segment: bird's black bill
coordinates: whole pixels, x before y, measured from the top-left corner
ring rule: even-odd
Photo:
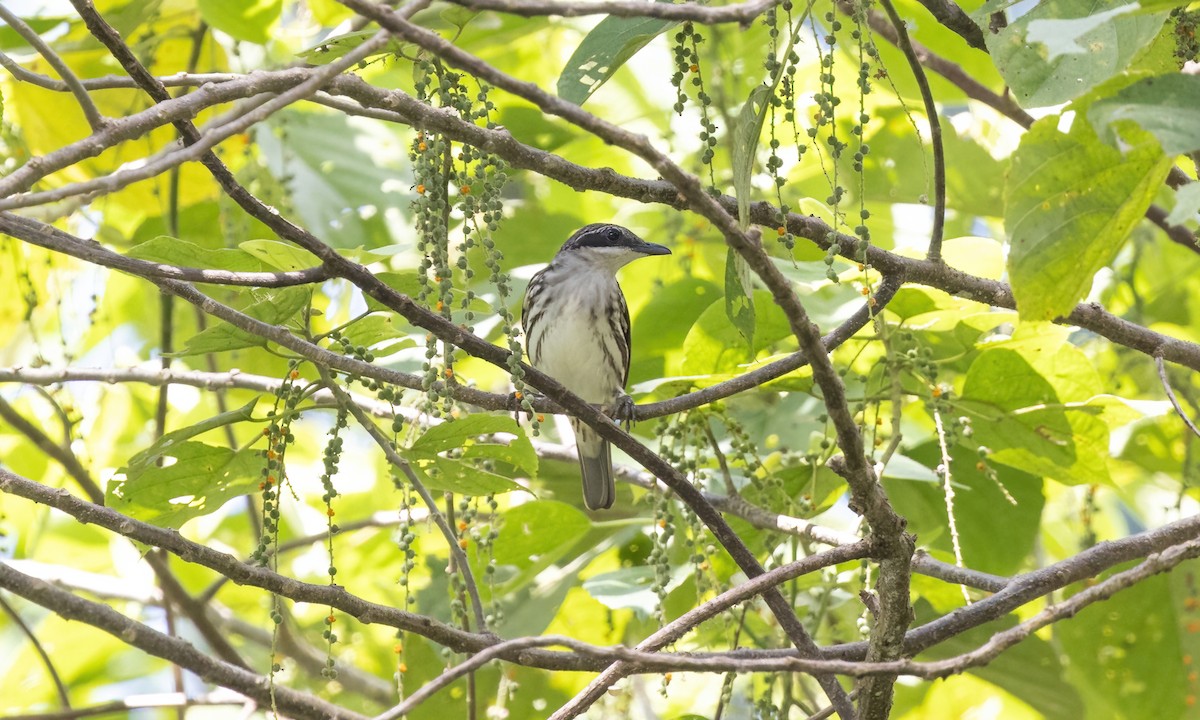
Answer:
[[[665,246],[653,243],[643,242],[641,244],[634,247],[633,249],[638,252],[647,255],[665,255],[672,254],[671,250]]]

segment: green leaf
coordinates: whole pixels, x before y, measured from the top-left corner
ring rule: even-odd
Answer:
[[[1085,717],[1083,703],[1079,693],[1069,682],[1058,650],[1053,643],[1034,634],[1003,653],[985,666],[972,668],[968,672],[1003,689],[1041,713],[1043,717],[1059,720],[1080,720]],[[944,659],[972,651],[986,643],[994,634],[1015,626],[1019,619],[1013,615],[1007,615],[990,624],[965,631],[923,652],[922,656],[931,659]],[[914,603],[919,623],[929,622],[937,616],[927,602],[919,601]]]
[[[1086,121],[1077,115],[1068,134],[1057,131],[1058,117],[1047,117],[1037,122],[1023,138],[1013,158],[1006,189],[1005,225],[1012,245],[1007,265],[1021,318],[1046,321],[1066,314],[1088,293],[1094,274],[1112,261],[1134,225],[1141,219],[1172,164],[1152,137],[1141,130],[1124,133],[1128,146],[1124,153],[1102,143]]]
[[[188,241],[168,236],[158,236],[131,248],[125,255],[132,258],[182,267],[228,270],[238,272],[249,272],[262,271],[262,263],[251,255],[241,250],[224,248],[209,249]]]
[[[772,92],[768,85],[758,85],[753,90],[740,111],[733,128],[732,164],[733,180],[738,207],[739,226],[744,229],[749,227],[749,207],[752,189],[751,178],[755,164],[757,147]]]
[[[1177,225],[1196,220],[1196,216],[1200,209],[1200,183],[1193,182],[1177,189],[1175,196],[1175,204],[1171,211],[1166,218],[1166,222]]]
[[[744,259],[732,247],[727,250],[725,281],[725,311],[728,318],[744,339],[747,347],[753,347],[756,316],[753,294],[754,290],[750,269]]]
[[[378,32],[374,30],[360,30],[346,33],[324,39],[316,45],[299,52],[296,55],[311,64],[318,65],[327,64],[345,55],[358,47]],[[415,45],[392,38],[384,47],[368,56],[367,59],[383,55],[392,56],[411,56]],[[332,3],[342,10],[348,10],[334,1]]]
[[[1167,13],[1150,14],[1136,13],[1137,5],[1123,0],[1044,0],[998,33],[986,33],[987,44],[995,63],[1021,104],[1026,107],[1042,107],[1062,103],[1077,97],[1126,69],[1142,49],[1154,40],[1163,24]]]
[[[510,417],[497,415],[473,414],[431,427],[422,434],[404,454],[431,471],[430,485],[438,489],[473,495],[479,495],[523,489],[520,485],[497,474],[477,468],[472,462],[483,459],[498,460],[536,475],[539,460],[531,443],[520,425]],[[514,438],[507,444],[481,442],[479,437],[495,433],[513,434]],[[452,450],[462,450],[461,460],[442,457],[441,453]]]
[[[295,212],[309,229],[336,248],[377,247],[392,244],[396,238],[411,232],[407,219],[411,200],[415,197],[410,176],[406,147],[397,134],[377,123],[336,113],[321,113],[291,110],[278,113],[266,122],[255,127],[254,138],[272,175],[285,179]]]
[[[282,271],[295,271],[311,268],[322,264],[318,258],[307,251],[293,244],[275,240],[259,239],[241,242],[238,247],[272,267]]]
[[[242,310],[245,314],[268,324],[279,325],[292,318],[307,305],[312,290],[307,287],[292,287],[270,291],[254,290],[250,292],[251,302]],[[182,357],[197,354],[226,351],[251,347],[265,347],[268,342],[265,338],[236,327],[226,322],[221,322],[194,335],[186,341],[184,350],[174,355]]]
[[[386,352],[394,352],[405,347],[409,347],[417,345],[415,339],[409,338],[404,330],[396,326],[395,316],[388,314],[376,314],[368,315],[341,329],[341,335],[353,345],[375,348],[381,343],[398,338],[402,338],[408,342],[390,343],[385,347],[379,350],[375,355],[382,355]]]
[[[631,609],[643,616],[652,615],[659,606],[659,599],[654,587],[656,581],[654,568],[645,566],[623,568],[591,577],[583,582],[583,588],[595,599],[612,610]],[[666,585],[666,591],[669,592],[679,586],[692,572],[691,566],[687,563],[673,567],[671,576]]]
[[[524,571],[532,568],[540,570],[552,564],[566,552],[591,529],[591,522],[582,511],[566,503],[542,500],[521,504],[507,511],[495,547],[494,557],[498,564],[515,566]]]
[[[271,37],[271,30],[280,18],[282,7],[282,0],[198,0],[198,8],[202,18],[211,26],[237,39],[264,45]]]
[[[1182,567],[1170,576],[1160,575],[1145,579],[1103,602],[1086,607],[1077,616],[1054,625],[1054,639],[1064,657],[1067,676],[1079,690],[1088,708],[1087,718],[1184,718],[1194,716],[1187,708],[1186,697],[1193,682],[1186,679],[1189,669],[1185,663],[1182,642],[1186,636],[1180,628],[1193,620],[1178,617],[1171,598],[1170,583],[1175,574],[1184,574]]]
[[[761,310],[756,315],[756,325],[753,333],[754,343],[749,349],[741,331],[731,323],[726,313],[724,300],[713,302],[700,316],[689,330],[683,344],[682,375],[693,376],[742,372],[748,359],[782,339],[790,336],[790,330],[783,312],[772,301],[769,293],[758,289],[756,303]]]
[[[1113,145],[1119,147],[1120,139],[1113,124],[1122,121],[1133,121],[1155,137],[1168,155],[1177,155],[1200,150],[1200,76],[1180,74],[1143,78],[1116,92],[1113,96],[1095,101],[1088,111],[1088,118],[1100,136]]]
[[[992,450],[989,460],[1068,484],[1098,484],[1111,482],[1107,466],[1109,434],[1103,408],[1086,404],[1101,388],[1098,375],[1082,351],[1066,343],[1043,336],[1027,340],[1016,340],[990,344],[970,365],[958,407],[972,419],[973,440]]]
[[[254,491],[261,480],[262,458],[256,453],[246,450],[240,452],[193,441],[186,441],[165,449],[157,456],[166,461],[161,467],[154,462],[124,469],[124,477],[117,475],[106,487],[106,503],[118,511],[160,526],[178,528],[189,519],[214,512],[232,498]]]
[[[165,434],[150,446],[129,459],[128,468],[129,472],[140,473],[171,451],[173,447],[184,441],[214,429],[241,422],[253,421],[253,411],[258,401],[257,397],[242,407],[222,413],[192,425]]]
[[[495,473],[481,469],[468,462],[440,457],[420,458],[414,461],[413,467],[423,475],[423,481],[429,488],[437,491],[448,492],[471,496],[482,496],[526,489],[512,480]]]
[[[409,297],[417,297],[422,289],[420,276],[416,271],[400,272],[387,271],[375,273],[375,277],[393,289]],[[394,312],[373,298],[369,296],[365,298],[368,309],[376,311]]]
[[[557,93],[561,98],[580,106],[627,61],[656,37],[675,25],[678,21],[649,18],[630,18],[607,16],[588,33],[567,62],[557,82]]]

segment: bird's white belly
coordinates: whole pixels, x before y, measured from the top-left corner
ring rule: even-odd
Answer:
[[[605,370],[605,339],[593,323],[591,314],[577,303],[570,303],[563,311],[544,318],[545,331],[540,344],[540,356],[533,362],[539,369],[553,377],[582,399],[594,403],[608,403],[624,389],[619,387],[620,377],[614,381]]]

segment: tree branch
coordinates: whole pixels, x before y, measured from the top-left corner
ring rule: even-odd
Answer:
[[[600,14],[622,17],[642,17],[694,22],[709,25],[735,22],[746,26],[768,9],[778,4],[782,0],[755,0],[717,7],[712,7],[690,2],[674,4],[646,2],[642,0],[593,0],[586,2],[566,2],[558,0],[454,0],[455,4],[477,10],[489,10],[526,17],[547,16],[575,17]]]
[[[61,57],[30,27],[19,17],[4,5],[0,4],[0,17],[41,55],[61,77],[63,83],[75,97],[90,127],[95,131],[101,131],[109,121],[100,112],[74,73]]]
[[[51,610],[69,620],[79,621],[108,633],[129,645],[184,668],[208,682],[233,689],[268,706],[273,703],[296,718],[363,720],[364,716],[334,705],[313,696],[275,684],[272,690],[267,678],[226,662],[212,658],[185,642],[161,633],[139,622],[129,619],[104,604],[88,601],[17,571],[5,563],[0,562],[0,587]],[[5,471],[0,470],[0,482],[4,482]]]
[[[318,283],[330,278],[327,268],[319,266],[296,271],[270,272],[248,272],[180,267],[128,257],[107,249],[97,242],[87,242],[49,225],[7,212],[0,212],[0,231],[28,243],[91,263],[148,279],[170,279],[219,285],[268,288],[275,288]]]

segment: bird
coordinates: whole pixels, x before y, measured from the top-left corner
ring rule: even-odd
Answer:
[[[587,402],[609,407],[632,404],[625,392],[631,357],[630,318],[625,298],[616,278],[616,271],[640,257],[672,254],[666,246],[647,242],[620,224],[595,223],[577,230],[562,246],[549,264],[531,278],[522,307],[522,322],[530,365],[550,376]],[[591,511],[612,507],[615,492],[609,443],[580,420],[572,418],[582,479],[584,505]]]

